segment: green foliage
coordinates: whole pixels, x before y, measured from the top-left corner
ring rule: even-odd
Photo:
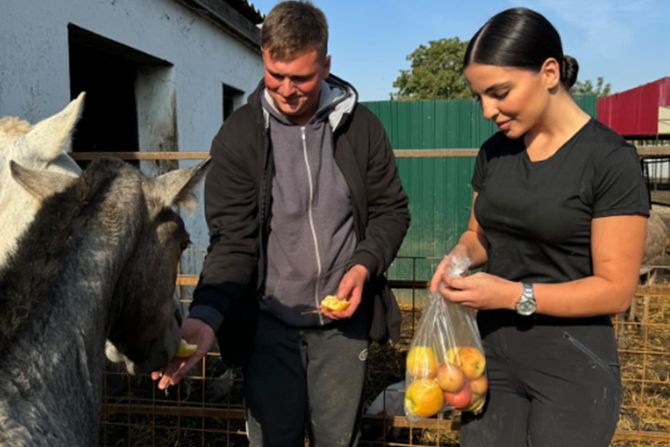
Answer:
[[[463,59],[469,41],[461,41],[458,37],[430,41],[428,46],[421,45],[406,58],[411,64],[411,70],[400,70],[400,74],[392,85],[399,90],[392,94],[392,98],[400,100],[413,99],[443,99],[472,98],[471,92],[463,74]]]
[[[604,78],[600,76],[596,78],[595,86],[589,79],[583,82],[577,81],[570,90],[571,94],[575,96],[595,95],[600,98],[609,95],[611,90],[611,83],[604,83]]]

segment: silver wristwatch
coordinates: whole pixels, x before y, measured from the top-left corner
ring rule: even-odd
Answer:
[[[526,283],[522,283],[523,291],[516,304],[515,309],[518,314],[524,316],[529,316],[535,313],[536,309],[536,303],[535,296],[532,284]]]

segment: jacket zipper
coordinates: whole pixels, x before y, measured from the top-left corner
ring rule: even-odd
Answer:
[[[314,189],[313,180],[308,158],[305,126],[301,126],[301,136],[304,160],[307,172],[309,191],[308,214],[308,219],[314,244],[317,267],[317,274],[315,279],[314,292],[314,302],[317,309],[320,307],[320,301],[318,296],[319,284],[322,268],[319,246],[315,228],[312,208],[313,204]],[[318,314],[320,324],[323,324],[323,316]]]

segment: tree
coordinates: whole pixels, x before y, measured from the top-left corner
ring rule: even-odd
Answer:
[[[596,95],[598,98],[610,95],[611,85],[610,83],[604,83],[604,78],[600,75],[596,80],[595,86],[589,79],[583,82],[577,81],[570,90],[572,95],[578,96],[587,95]]]
[[[469,41],[461,41],[458,37],[429,41],[428,47],[422,44],[405,59],[411,61],[411,70],[400,70],[400,74],[392,85],[399,90],[391,95],[395,99],[438,99],[472,98],[472,94],[463,75],[463,59]]]

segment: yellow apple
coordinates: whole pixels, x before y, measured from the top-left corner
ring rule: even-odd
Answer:
[[[189,357],[196,352],[198,346],[195,344],[190,344],[182,338],[180,341],[180,343],[176,357],[184,358]]]
[[[483,353],[476,348],[471,346],[466,346],[459,349],[459,357],[460,365],[467,377],[472,380],[479,378],[485,372],[486,362]]]
[[[478,349],[472,346],[464,346],[451,348],[447,351],[447,361],[460,367],[468,378],[472,380],[481,376],[484,372],[486,365],[484,354]]]
[[[407,373],[414,378],[433,378],[436,376],[438,363],[437,358],[432,348],[428,346],[413,346],[407,355],[406,364]]]
[[[462,370],[456,365],[447,362],[445,363],[441,363],[438,367],[436,375],[437,382],[444,391],[452,392],[456,392],[462,389],[467,380]]]
[[[425,417],[429,417],[438,413],[442,408],[444,404],[443,392],[435,380],[431,379],[421,378],[411,382],[405,393],[404,404],[407,415],[411,415]]]
[[[485,402],[486,401],[485,396],[477,396],[473,395],[472,401],[468,407],[463,409],[463,411],[467,411],[471,412],[475,414],[480,414],[483,409]]]
[[[335,295],[328,295],[321,301],[320,306],[330,311],[340,311],[345,310],[349,305],[349,300],[340,299]]]
[[[460,365],[459,358],[459,347],[452,347],[447,350],[446,356],[447,362],[458,366]]]

